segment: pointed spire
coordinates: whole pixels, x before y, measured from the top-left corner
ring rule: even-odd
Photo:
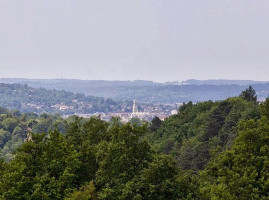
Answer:
[[[133,107],[132,114],[134,114],[138,113],[138,109],[136,104],[136,100],[134,98],[133,103]]]

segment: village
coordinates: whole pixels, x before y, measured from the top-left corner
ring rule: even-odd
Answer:
[[[85,118],[89,118],[93,116],[96,116],[105,121],[109,121],[112,117],[119,117],[123,122],[127,122],[131,120],[133,118],[137,118],[141,120],[147,121],[151,121],[154,117],[157,117],[163,120],[169,116],[177,114],[178,107],[182,104],[180,103],[174,105],[168,104],[162,105],[164,104],[150,105],[144,104],[138,105],[136,100],[133,101],[132,110],[128,107],[123,108],[121,112],[110,112],[106,113],[102,112],[98,112],[90,114],[85,114],[75,113],[75,115]],[[71,115],[61,115],[65,118],[69,117]],[[64,107],[62,105],[59,109],[59,110]]]

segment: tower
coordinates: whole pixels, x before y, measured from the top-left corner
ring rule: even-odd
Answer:
[[[33,141],[32,137],[32,133],[29,131],[28,130],[27,137],[26,141],[28,142],[32,142]]]
[[[132,114],[134,114],[138,113],[138,109],[136,104],[136,100],[134,100],[133,103],[133,107]]]

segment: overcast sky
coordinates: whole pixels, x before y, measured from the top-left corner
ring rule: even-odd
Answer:
[[[68,78],[114,80],[133,80],[137,79],[150,80],[161,82],[167,81],[184,80],[192,78],[199,79],[238,79],[269,80],[269,0],[263,0],[37,0],[0,0],[0,77],[47,78]]]

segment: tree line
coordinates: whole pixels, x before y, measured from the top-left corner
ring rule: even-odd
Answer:
[[[169,117],[164,122],[156,118],[150,123],[122,123],[118,118],[113,118],[109,123],[94,117],[89,119],[74,117],[64,124],[64,130],[57,126],[42,133],[32,133],[32,140],[25,142],[14,153],[14,157],[9,161],[0,160],[0,199],[20,200],[25,199],[56,199],[76,200],[119,199],[125,200],[133,199],[137,200],[192,199],[203,200],[218,199],[229,200],[268,199],[269,139],[269,99],[261,103],[257,102],[255,91],[251,87],[242,92],[240,96],[217,102],[208,101],[195,104],[191,102],[184,104],[179,110],[179,114]]]
[[[131,106],[131,102],[118,102],[111,99],[104,98],[91,96],[86,96],[83,94],[76,94],[71,92],[54,90],[47,90],[43,88],[33,88],[26,85],[18,84],[10,84],[0,83],[0,103],[1,107],[12,109],[16,109],[25,112],[31,112],[40,113],[45,112],[67,114],[83,113],[106,112],[113,112],[120,111],[127,105]],[[66,108],[60,110],[60,106],[65,106]]]

